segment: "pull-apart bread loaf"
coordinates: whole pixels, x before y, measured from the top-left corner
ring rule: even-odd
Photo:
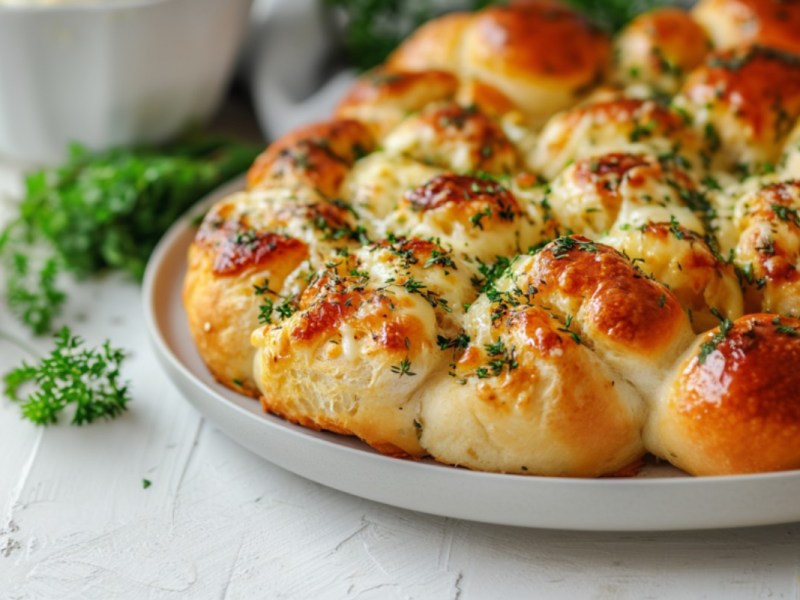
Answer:
[[[702,0],[692,12],[664,8],[637,17],[614,40],[561,3],[539,0],[444,16],[422,27],[380,67],[362,76],[330,118],[274,141],[249,169],[246,188],[211,207],[190,247],[184,297],[189,326],[201,355],[218,382],[260,400],[265,410],[306,427],[358,437],[383,454],[432,459],[477,470],[534,475],[588,477],[634,473],[648,452],[696,476],[800,469],[800,62],[797,31],[800,3],[759,0]]]

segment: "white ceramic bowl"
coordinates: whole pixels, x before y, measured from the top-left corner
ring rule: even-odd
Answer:
[[[226,90],[249,14],[250,0],[102,0],[93,2],[46,5],[0,5],[0,155],[37,162],[55,162],[64,157],[68,143],[76,140],[93,149],[164,141],[213,114]]]

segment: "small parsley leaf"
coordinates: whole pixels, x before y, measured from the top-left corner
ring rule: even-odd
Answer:
[[[711,308],[711,313],[721,321],[718,331],[707,341],[702,344],[700,348],[700,352],[698,356],[698,363],[702,365],[706,360],[710,354],[714,352],[719,344],[723,342],[727,338],[728,334],[733,326],[733,322],[722,316],[716,308]]]
[[[401,377],[405,375],[410,376],[414,376],[417,374],[411,371],[411,364],[410,360],[406,357],[397,365],[391,366],[391,371]]]

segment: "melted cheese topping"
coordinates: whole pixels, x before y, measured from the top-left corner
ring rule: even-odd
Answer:
[[[669,154],[688,153],[693,158],[694,136],[685,126],[680,117],[650,100],[626,99],[615,99],[602,101],[579,107],[555,116],[544,127],[528,163],[535,170],[548,179],[554,178],[573,161],[610,152]]]
[[[184,297],[191,332],[209,369],[224,385],[259,397],[265,409],[304,426],[354,435],[387,455],[422,457],[482,470],[561,476],[609,475],[631,467],[647,450],[697,473],[800,466],[800,449],[787,442],[748,461],[724,430],[753,432],[760,439],[791,438],[800,428],[796,388],[781,385],[778,395],[751,394],[763,382],[783,381],[786,369],[771,357],[796,352],[800,309],[800,67],[795,58],[759,47],[706,54],[705,38],[686,14],[672,9],[641,16],[618,39],[614,79],[619,86],[586,87],[605,73],[608,40],[551,0],[452,17],[426,28],[384,68],[366,75],[339,107],[336,119],[309,126],[274,142],[248,172],[248,190],[220,201],[209,211],[191,248]],[[694,423],[702,421],[715,445],[701,460],[686,459],[687,453],[704,454]],[[578,34],[573,53],[531,51],[564,43],[566,32]],[[712,372],[724,373],[724,385],[703,384]],[[724,399],[725,406],[702,406],[707,397]],[[721,410],[719,421],[703,420],[711,410]],[[754,375],[737,370],[739,365],[754,365]],[[671,103],[662,96],[681,88]]]
[[[677,92],[686,74],[700,64],[711,47],[704,30],[685,11],[675,8],[663,8],[640,15],[630,22],[615,40],[614,80],[625,86],[644,86],[646,90],[671,95]]]
[[[736,248],[735,259],[748,284],[748,291],[757,304],[753,309],[793,316],[800,316],[800,251],[800,181],[791,181],[766,186],[755,192],[745,195],[738,201],[734,217],[734,223],[740,232],[739,242]]]
[[[705,230],[699,206],[688,206],[687,201],[699,203],[696,185],[688,175],[668,162],[659,162],[654,156],[614,153],[581,159],[566,169],[553,183],[548,198],[557,219],[568,230],[595,239],[608,232],[640,228],[650,223],[673,222],[702,234]]]

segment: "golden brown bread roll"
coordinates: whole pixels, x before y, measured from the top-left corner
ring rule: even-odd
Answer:
[[[326,255],[337,247],[345,247],[366,239],[367,233],[354,209],[337,197],[350,165],[363,153],[371,150],[374,142],[368,130],[357,121],[337,120],[308,126],[278,140],[256,159],[247,176],[249,191],[234,195],[217,203],[207,214],[189,251],[189,262],[183,295],[191,333],[201,355],[214,376],[224,385],[251,395],[257,394],[252,372],[253,349],[249,345],[250,334],[264,316],[259,307],[274,304],[280,305],[303,290],[305,272],[318,269]]]
[[[610,41],[602,32],[577,13],[559,3],[546,0],[535,0],[506,6],[493,6],[473,15],[461,14],[448,16],[429,23],[397,49],[386,63],[391,70],[419,70],[436,69],[447,70],[457,75],[465,86],[479,86],[470,93],[479,100],[493,94],[488,88],[492,88],[524,114],[529,124],[536,126],[553,114],[570,106],[604,77],[610,62]],[[486,104],[497,105],[497,99],[489,99]]]
[[[695,332],[700,333],[712,328],[719,322],[713,311],[730,319],[738,318],[744,313],[744,303],[741,289],[733,266],[712,250],[703,237],[673,222],[669,223],[649,223],[642,227],[634,227],[616,231],[610,236],[602,238],[602,242],[624,253],[645,273],[668,287],[678,300],[689,317]]]
[[[355,160],[372,151],[375,142],[368,128],[358,121],[347,119],[339,119],[306,126],[284,136],[272,144],[257,158],[247,173],[248,188],[281,187],[302,190],[312,189],[329,198],[338,197],[344,179]]]
[[[402,235],[424,238],[435,238],[474,261],[492,262],[499,256],[513,255],[524,252],[541,241],[541,231],[522,208],[514,195],[497,181],[473,176],[449,174],[443,174],[406,193],[400,201],[397,210],[387,216],[387,226],[389,230]]]
[[[425,23],[413,33],[391,54],[385,63],[388,69],[396,71],[425,71],[431,69],[460,73],[463,34],[474,20],[474,13],[454,12]]]
[[[475,106],[462,106],[456,103],[449,102],[432,104],[406,119],[387,135],[382,145],[388,154],[406,156],[421,162],[461,173],[479,171],[495,175],[508,175],[516,168],[518,158],[515,149],[499,125]]]
[[[265,409],[306,426],[353,434],[386,454],[419,456],[425,453],[419,445],[416,426],[417,405],[411,396],[442,360],[436,337],[456,333],[463,306],[475,297],[468,270],[452,252],[432,242],[415,239],[403,239],[366,246],[346,256],[332,257],[326,267],[300,297],[296,313],[254,332],[252,340],[257,349],[255,372]]]
[[[637,392],[602,361],[588,346],[574,342],[561,321],[553,319],[545,307],[522,304],[513,307],[501,302],[492,302],[485,296],[472,305],[466,319],[465,334],[472,342],[449,370],[441,369],[417,395],[421,404],[418,425],[422,447],[439,461],[473,469],[534,475],[588,477],[611,474],[637,461],[644,454],[640,432],[644,418],[643,403]]]
[[[505,7],[491,7],[477,14],[463,36],[461,75],[468,80],[478,80],[497,89],[513,102],[525,115],[532,125],[542,124],[552,114],[569,106],[603,79],[609,67],[611,51],[609,39],[581,15],[559,3],[547,1],[533,1]]]
[[[381,139],[410,113],[414,112],[433,102],[447,100],[453,98],[458,88],[458,81],[453,74],[442,71],[429,70],[417,72],[393,72],[377,69],[360,78],[337,107],[335,117],[342,119],[354,119],[366,124],[377,138]]]
[[[791,52],[800,55],[800,3],[793,0],[788,1],[774,0],[700,0],[692,11],[693,16],[708,32],[715,46],[719,48],[726,48],[753,43],[757,43]]]
[[[235,390],[255,396],[256,389],[252,374],[253,351],[249,343],[251,332],[270,317],[260,307],[290,305],[293,299],[306,285],[306,277],[321,267],[327,255],[335,249],[354,245],[362,235],[350,208],[340,202],[332,203],[322,199],[301,201],[278,190],[253,190],[233,195],[216,204],[207,214],[189,251],[187,275],[184,282],[183,299],[192,336],[202,357],[217,380]]]
[[[356,163],[345,181],[342,190],[343,197],[355,207],[376,219],[376,225],[382,230],[381,237],[385,237],[385,217],[397,208],[399,201],[407,192],[420,186],[444,172],[441,168],[425,164],[404,156],[390,155],[383,151],[376,151]]]
[[[439,461],[485,470],[560,476],[595,476],[612,473],[636,461],[642,454],[640,433],[645,413],[641,393],[647,393],[693,338],[688,322],[675,298],[663,286],[643,277],[620,253],[578,236],[558,238],[535,255],[516,259],[507,275],[468,309],[461,354],[456,354],[448,371],[441,371],[419,393],[421,444]]]
[[[704,31],[687,12],[677,8],[662,8],[647,12],[635,18],[622,30],[615,40],[614,53],[614,80],[624,86],[644,86],[644,91],[672,95],[677,92],[686,74],[700,64],[711,48],[709,40]]]
[[[735,260],[749,286],[749,291],[755,299],[753,309],[800,317],[800,209],[800,181],[791,181],[771,184],[744,196],[738,201],[734,218],[734,223],[740,233],[739,242],[736,248]]]
[[[800,58],[764,47],[755,46],[714,53],[708,56],[704,64],[690,74],[680,93],[673,102],[705,139],[705,150],[709,157],[716,156],[718,168],[743,170],[752,173],[758,172],[765,164],[777,164],[784,144],[800,112]]]
[[[248,343],[250,333],[258,321],[258,297],[253,291],[266,280],[280,290],[291,272],[307,259],[309,254],[306,244],[296,238],[251,227],[250,223],[238,225],[239,220],[231,213],[240,212],[237,207],[250,201],[242,194],[217,207],[205,218],[197,238],[190,248],[187,275],[184,282],[183,297],[191,333],[201,355],[216,379],[228,387],[253,396],[257,391],[251,373],[253,352]]]
[[[768,314],[750,314],[732,322],[727,321],[718,328],[699,337],[668,378],[651,410],[645,433],[645,440],[648,450],[694,475],[718,475],[762,472],[800,468],[800,368],[800,320]]]
[[[553,179],[569,164],[579,159],[611,152],[681,155],[686,155],[684,161],[696,166],[695,154],[697,146],[696,135],[688,129],[680,116],[652,100],[619,98],[582,105],[554,116],[545,126],[532,153],[528,156],[527,165],[547,179]]]
[[[666,371],[694,337],[688,318],[675,297],[665,286],[644,276],[625,256],[610,247],[581,236],[557,238],[532,257],[521,257],[512,266],[509,276],[496,286],[501,293],[523,294],[526,298],[532,295],[534,303],[545,308],[581,340],[592,348],[613,370],[632,383],[643,394],[647,395],[658,385]]]
[[[638,228],[652,222],[673,222],[700,233],[704,233],[702,199],[692,178],[670,160],[661,160],[651,155],[614,152],[580,159],[565,169],[551,185],[548,197],[552,210],[558,220],[567,230],[596,239],[606,233]]]

